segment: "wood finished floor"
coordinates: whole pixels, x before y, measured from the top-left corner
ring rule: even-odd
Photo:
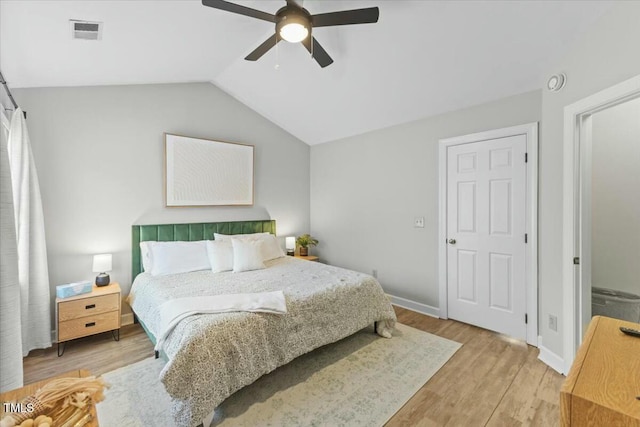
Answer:
[[[400,323],[462,343],[462,348],[387,422],[386,427],[407,426],[559,426],[559,391],[564,377],[545,365],[537,359],[538,349],[499,334],[451,320],[441,320],[400,308],[395,307]],[[115,342],[108,333],[73,341],[68,344],[64,355],[58,359],[55,348],[32,351],[24,361],[24,383],[28,384],[67,371],[80,368],[87,369],[97,375],[128,365],[153,355],[153,346],[139,325],[129,325],[122,328],[120,342]]]

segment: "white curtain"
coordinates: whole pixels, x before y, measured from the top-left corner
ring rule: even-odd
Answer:
[[[20,286],[21,330],[22,334],[22,353],[25,357],[31,349],[51,347],[51,305],[43,212],[39,185],[27,130],[27,125],[22,110],[18,108],[12,115],[8,139],[8,149],[16,227],[16,236],[18,252],[18,275]]]
[[[23,377],[20,306],[20,288],[18,278],[18,262],[12,190],[7,148],[10,123],[3,110],[0,114],[0,213],[0,352],[0,393],[23,386]]]

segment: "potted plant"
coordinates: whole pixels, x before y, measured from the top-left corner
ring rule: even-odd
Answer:
[[[312,246],[316,246],[318,244],[318,240],[314,238],[308,234],[304,234],[296,238],[296,243],[299,247],[299,252],[300,256],[308,256],[308,247]]]

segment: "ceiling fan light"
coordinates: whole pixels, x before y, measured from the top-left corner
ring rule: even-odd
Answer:
[[[302,24],[293,22],[285,24],[281,27],[279,33],[281,38],[291,43],[295,43],[299,42],[303,40],[309,35],[309,31],[307,27]]]

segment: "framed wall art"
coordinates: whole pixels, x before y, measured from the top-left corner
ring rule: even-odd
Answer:
[[[254,146],[250,145],[181,136],[165,133],[165,179],[166,207],[189,206],[248,206],[253,205],[254,189]]]

